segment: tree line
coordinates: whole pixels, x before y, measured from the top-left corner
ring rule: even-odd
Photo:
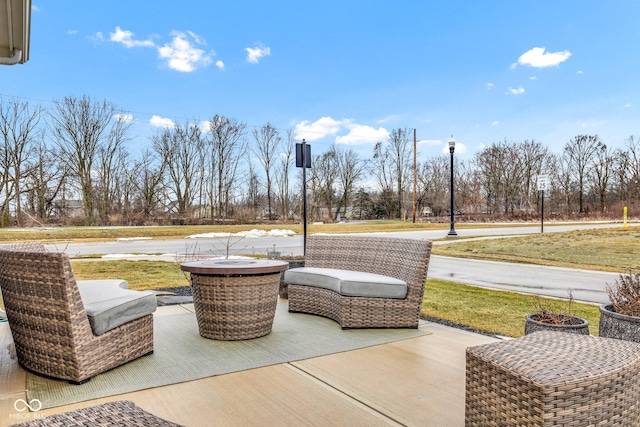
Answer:
[[[131,155],[133,121],[112,103],[83,96],[55,100],[49,109],[19,99],[0,97],[0,206],[3,226],[23,226],[53,224],[90,225],[143,225],[180,223],[245,223],[269,221],[300,221],[302,209],[302,174],[295,164],[295,140],[293,129],[279,130],[269,123],[253,128],[236,119],[214,114],[205,124],[189,121],[159,130],[149,140],[140,156]],[[544,196],[545,216],[569,219],[583,217],[620,218],[624,205],[634,212],[639,208],[640,142],[631,135],[620,150],[611,148],[597,135],[579,135],[566,142],[560,154],[554,154],[538,140],[500,141],[486,145],[469,160],[455,158],[454,175],[455,216],[470,220],[532,219],[540,215]],[[355,219],[411,219],[414,208],[419,220],[445,221],[450,211],[450,157],[445,153],[416,161],[413,129],[392,129],[387,140],[376,142],[371,158],[363,158],[352,149],[336,145],[312,157],[312,167],[307,174],[307,200],[309,221],[336,221],[344,217]],[[543,193],[537,188],[540,175],[550,177]]]

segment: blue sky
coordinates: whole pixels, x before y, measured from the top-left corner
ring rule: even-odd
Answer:
[[[314,155],[336,143],[368,156],[375,141],[384,140],[393,128],[417,128],[421,158],[441,155],[451,134],[458,142],[456,153],[469,159],[481,146],[504,140],[536,139],[556,153],[577,134],[598,134],[607,145],[623,148],[625,139],[640,131],[639,29],[640,1],[630,0],[393,1],[356,0],[292,1],[128,1],[33,0],[30,60],[26,64],[0,68],[0,95],[21,97],[48,107],[51,101],[68,96],[89,96],[110,101],[134,117],[135,146],[143,146],[165,124],[205,121],[217,113],[246,123],[250,130],[268,122],[284,132],[288,128],[312,144]]]

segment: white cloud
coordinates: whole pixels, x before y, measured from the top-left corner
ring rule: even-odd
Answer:
[[[164,118],[157,115],[153,115],[150,120],[149,123],[153,126],[160,127],[164,127],[166,128],[175,126],[175,124],[172,120],[168,118]]]
[[[623,106],[626,108],[630,108],[632,105],[631,103],[627,103]]]
[[[507,94],[517,95],[521,94],[525,92],[525,89],[521,87],[519,87],[516,89],[509,87],[508,90]]]
[[[385,117],[377,121],[377,123],[382,124],[386,123],[391,122],[397,121],[400,117],[400,116],[396,114],[392,114],[390,115]]]
[[[67,30],[67,34],[70,35],[76,35],[78,32],[78,30],[74,29],[69,29],[71,30]]]
[[[171,33],[173,40],[163,46],[158,48],[159,57],[166,60],[168,67],[174,70],[182,72],[191,72],[200,67],[208,65],[212,61],[211,56],[214,53],[208,53],[202,49],[198,48],[193,45],[192,41],[199,45],[204,43],[198,36],[191,32],[184,33],[184,32],[175,31]]]
[[[298,123],[295,127],[295,139],[305,139],[309,142],[323,138],[329,135],[335,135],[340,129],[340,128],[350,121],[346,120],[339,121],[329,117],[323,117],[312,123],[307,120]]]
[[[166,61],[167,66],[171,69],[182,72],[191,72],[201,67],[205,67],[212,62],[212,57],[216,54],[213,51],[207,52],[195,45],[206,45],[204,40],[192,31],[180,32],[182,31],[173,31],[171,34],[172,38],[171,42],[167,43],[162,46],[158,46],[149,38],[145,40],[139,40],[135,39],[134,33],[128,30],[123,30],[117,26],[114,33],[109,33],[109,40],[122,45],[127,48],[142,47],[152,47],[157,49],[159,58]],[[95,34],[95,38],[100,41],[104,40],[103,34],[99,32]],[[221,60],[215,64],[220,69],[224,69],[224,64]]]
[[[578,70],[577,73],[578,74],[580,75],[584,73],[583,72],[582,70]]]
[[[219,60],[215,62],[215,65],[218,69],[223,70],[225,69],[225,65],[223,61]]]
[[[144,40],[135,40],[133,32],[127,30],[123,30],[117,26],[114,33],[110,33],[110,41],[114,42],[119,43],[128,48],[139,47],[155,47],[155,44],[150,39]],[[101,33],[97,33],[100,34],[99,38],[102,36]]]
[[[538,79],[537,78],[536,76],[533,76],[529,77],[529,81],[530,80],[534,81]]]
[[[212,122],[209,120],[201,120],[201,121],[196,124],[196,125],[201,132],[204,133],[210,133],[211,126]]]
[[[134,119],[133,115],[126,113],[119,113],[121,114],[116,114],[112,117],[115,119],[119,121],[128,122],[132,122],[135,120]]]
[[[354,145],[369,144],[372,145],[379,141],[385,141],[389,136],[389,132],[385,129],[381,127],[377,129],[366,125],[354,125],[349,127],[348,135],[336,137],[336,144]]]
[[[494,87],[494,83],[487,83],[487,89],[492,89]]]
[[[494,120],[491,124],[491,126],[496,126],[500,124],[500,122],[496,120],[495,122]]]
[[[267,47],[260,44],[256,44],[254,48],[245,48],[246,53],[247,51],[247,56],[246,60],[250,63],[258,63],[260,59],[266,56],[270,56],[270,47]]]
[[[518,61],[511,66],[512,69],[520,65],[525,65],[537,68],[542,68],[556,66],[565,61],[572,55],[568,50],[556,52],[545,52],[545,47],[534,47],[520,56]]]

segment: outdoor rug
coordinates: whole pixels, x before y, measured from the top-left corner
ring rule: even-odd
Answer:
[[[288,302],[279,302],[272,332],[264,337],[240,341],[220,341],[202,338],[199,334],[194,313],[158,316],[154,317],[154,353],[138,359],[94,377],[87,384],[73,385],[66,381],[47,378],[27,373],[27,396],[29,400],[38,399],[44,408],[58,406],[155,387],[271,365],[289,362],[362,348],[425,335],[427,331],[422,327],[418,329],[365,329],[343,330],[332,320],[318,316],[288,312]]]

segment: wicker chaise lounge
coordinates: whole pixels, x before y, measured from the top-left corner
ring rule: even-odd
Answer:
[[[106,306],[105,300],[94,299],[92,308],[96,311],[95,320],[87,312],[67,255],[63,253],[47,252],[41,242],[36,244],[6,245],[0,248],[0,286],[19,363],[25,368],[36,373],[76,383],[81,383],[100,373],[142,356],[153,352],[153,312],[155,308],[155,297],[150,302],[148,294],[120,289],[121,294],[111,306]],[[96,281],[110,286],[121,281]],[[104,289],[97,293],[104,295]],[[91,327],[98,328],[98,333]]]
[[[417,328],[418,324],[432,245],[432,241],[422,240],[366,236],[340,236],[311,235],[307,240],[305,267],[288,270],[285,274],[285,281],[288,285],[289,311],[313,314],[331,318],[340,324],[343,329],[356,328]]]

